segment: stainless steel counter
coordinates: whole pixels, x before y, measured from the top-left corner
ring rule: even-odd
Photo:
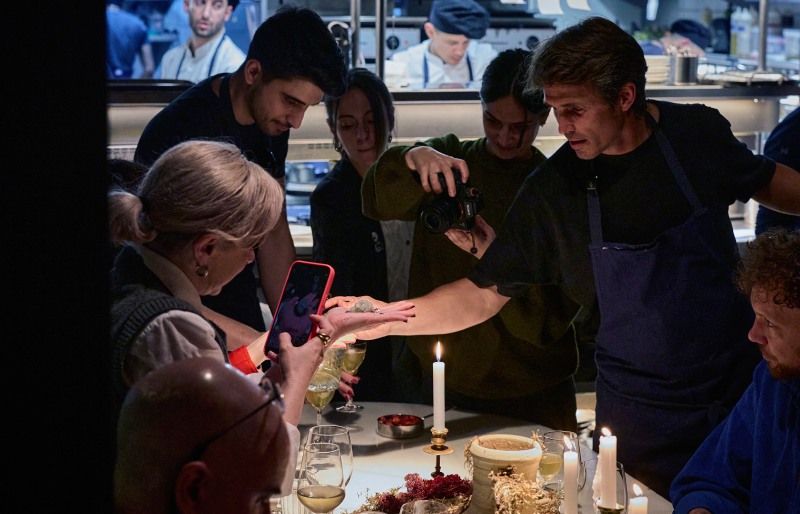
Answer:
[[[760,150],[763,138],[779,121],[779,101],[793,95],[800,95],[800,86],[795,84],[739,86],[705,85],[671,86],[658,84],[647,88],[647,94],[650,98],[687,103],[702,103],[718,109],[731,123],[736,135],[755,151]],[[397,123],[395,143],[401,145],[453,132],[465,139],[482,137],[483,133],[481,108],[478,91],[464,89],[408,90],[394,90]],[[184,89],[188,83],[151,81],[142,84],[123,82],[109,85],[108,101],[109,150],[112,154],[124,156],[131,154],[146,123],[167,103]],[[288,161],[303,161],[337,159],[338,155],[333,148],[330,132],[326,123],[324,105],[318,104],[308,109],[301,127],[291,133]],[[536,143],[548,156],[566,140],[558,134],[556,123],[551,119],[542,128]]]
[[[800,94],[800,86],[792,82],[779,85],[763,84],[748,86],[699,85],[685,86],[654,85],[647,88],[648,98],[685,103],[701,103],[717,109],[730,121],[735,135],[756,153],[762,150],[764,140],[781,117],[781,101]],[[482,110],[477,90],[461,89],[401,90],[393,90],[396,112],[396,134],[392,145],[404,145],[454,132],[462,139],[483,137]],[[110,84],[108,92],[109,156],[131,158],[143,128],[152,117],[191,84],[180,81],[129,81]],[[309,107],[300,129],[291,131],[287,161],[296,162],[336,160],[339,156],[333,147],[330,132],[326,122],[324,104]],[[546,155],[550,155],[566,141],[558,132],[557,123],[551,118],[541,129],[534,144]],[[731,209],[732,219],[739,224],[737,236],[742,242],[752,238],[754,205],[737,203]],[[292,229],[298,253],[303,256],[310,255],[311,237],[305,227],[297,226]]]
[[[736,135],[754,151],[759,151],[766,136],[778,122],[780,101],[788,96],[800,94],[800,85],[772,85],[726,87],[715,85],[675,86],[658,85],[647,89],[648,98],[685,103],[702,103],[719,110],[731,123]],[[403,145],[453,132],[463,139],[483,137],[482,110],[477,90],[401,91],[394,91],[397,126],[393,144]],[[318,160],[339,158],[332,145],[330,132],[325,121],[324,105],[310,107],[300,129],[293,131],[290,141],[289,160]],[[551,118],[541,129],[535,143],[545,155],[551,155],[566,139],[558,133],[557,123]]]

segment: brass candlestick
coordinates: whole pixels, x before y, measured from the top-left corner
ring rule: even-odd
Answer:
[[[444,474],[441,470],[440,459],[441,455],[446,455],[454,452],[454,448],[450,448],[446,445],[448,429],[438,430],[431,428],[432,436],[430,446],[426,446],[422,449],[427,453],[436,456],[435,469],[431,474],[432,477],[443,476]]]
[[[619,504],[614,507],[605,507],[600,505],[599,501],[595,504],[596,512],[599,514],[621,514],[624,510],[624,506]]]

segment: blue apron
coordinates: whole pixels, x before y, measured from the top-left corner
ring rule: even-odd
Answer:
[[[647,113],[647,121],[674,177],[691,206],[692,214],[685,222],[662,233],[651,243],[638,245],[604,242],[602,236],[600,205],[594,176],[589,178],[587,197],[592,242],[589,247],[600,310],[601,323],[596,337],[597,391],[597,429],[594,433],[594,446],[596,450],[601,428],[607,426],[618,439],[618,460],[624,464],[627,472],[666,498],[671,482],[703,440],[726,415],[752,379],[752,371],[759,359],[757,347],[746,338],[754,317],[748,299],[734,288],[733,277],[738,251],[732,231],[719,232],[720,221],[730,222],[727,208],[702,206],[671,146],[652,117]]]

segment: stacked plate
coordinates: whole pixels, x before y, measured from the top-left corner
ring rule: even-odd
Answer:
[[[666,55],[645,55],[646,62],[648,67],[646,74],[646,81],[648,84],[661,83],[667,82],[669,77],[670,65],[670,56]]]
[[[576,419],[578,424],[579,440],[587,444],[591,447],[591,441],[593,432],[595,428],[595,419],[596,415],[595,410],[578,408],[576,411]]]

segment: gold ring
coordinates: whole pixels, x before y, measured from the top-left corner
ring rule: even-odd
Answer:
[[[319,332],[318,331],[317,336],[323,343],[323,346],[326,347],[330,344],[331,338],[329,335]]]

